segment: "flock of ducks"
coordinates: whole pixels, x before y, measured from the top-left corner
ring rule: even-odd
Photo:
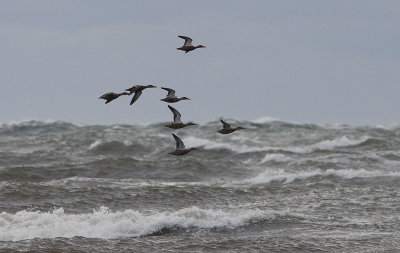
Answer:
[[[119,93],[110,92],[103,95],[98,98],[106,100],[105,104],[106,104],[124,95],[129,96],[133,94],[130,104],[131,106],[140,97],[143,91],[148,88],[158,88],[153,85],[135,85],[130,88],[126,89],[125,92]],[[181,122],[181,115],[178,110],[168,104],[168,108],[169,108],[173,114],[173,122],[165,126],[172,129],[178,129],[183,128],[188,126],[197,125],[191,122],[185,123]],[[184,144],[180,138],[173,133],[172,134],[176,142],[176,150],[167,154],[179,156],[184,155],[194,150],[199,150],[196,148],[186,148]],[[169,103],[174,103],[178,102],[182,100],[191,100],[186,97],[177,97],[175,94],[175,90],[170,88],[162,87],[160,88],[168,92],[165,98],[159,100]],[[198,48],[204,48],[206,47],[201,45],[195,46],[192,45],[192,39],[188,37],[179,35],[178,37],[184,39],[185,41],[183,46],[176,49],[180,50],[185,51],[185,54],[189,52]],[[238,130],[245,129],[241,127],[233,128],[227,123],[221,119],[222,129],[216,131],[221,134],[229,134]]]

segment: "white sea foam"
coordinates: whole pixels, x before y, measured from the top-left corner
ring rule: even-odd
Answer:
[[[262,117],[252,121],[254,123],[262,124],[265,123],[277,121],[281,121],[281,120],[277,118],[274,118],[266,116],[264,117]]]
[[[96,140],[96,141],[90,144],[89,148],[90,150],[93,149],[101,144],[103,142],[100,140]]]
[[[25,119],[23,120],[16,121],[12,121],[5,123],[1,123],[1,125],[9,126],[20,125],[34,125],[46,123],[47,124],[59,122],[64,122],[62,121],[50,119],[41,120],[37,119]]]
[[[103,178],[99,178],[79,177],[76,176],[57,180],[52,180],[45,182],[37,183],[43,186],[63,187],[70,188],[80,188],[85,187],[92,184],[104,186],[111,188],[130,189],[134,188],[151,187],[161,187],[180,186],[178,187],[187,186],[206,186],[215,185],[217,181],[199,182],[170,182],[154,180],[130,179],[123,179]]]
[[[97,147],[102,144],[107,144],[107,142],[108,141],[100,140],[101,139],[97,140],[90,144],[89,149],[90,150],[91,150]],[[108,143],[115,142],[118,144],[118,143],[122,143],[125,147],[127,147],[133,144],[134,143],[130,140],[125,140],[121,141],[115,140],[116,141],[112,141],[108,142]]]
[[[331,140],[325,140],[308,146],[300,147],[293,147],[286,149],[289,151],[296,153],[309,153],[318,150],[332,150],[339,147],[347,147],[359,145],[367,141],[369,138],[368,136],[364,136],[359,139],[350,139],[346,136],[342,136],[342,137]]]
[[[388,124],[382,124],[376,125],[376,128],[380,128],[386,130],[395,130],[400,128],[400,123],[390,123]]]
[[[11,184],[7,181],[0,181],[0,189],[4,188],[10,185]]]
[[[341,177],[346,179],[357,178],[386,177],[400,177],[400,172],[397,172],[371,171],[363,169],[341,169],[335,170],[336,169],[321,170],[316,170],[297,172],[295,173],[291,172],[287,172],[283,169],[277,170],[273,170],[269,169],[264,172],[253,178],[247,179],[241,181],[233,182],[234,185],[248,185],[267,184],[273,181],[279,181],[283,183],[290,183],[298,179],[304,179],[316,176],[334,176]]]
[[[100,210],[85,214],[66,214],[62,207],[51,212],[39,212],[21,211],[14,214],[9,214],[4,212],[0,214],[0,241],[14,241],[37,238],[48,238],[63,237],[70,238],[76,236],[81,236],[91,238],[99,238],[110,239],[122,237],[133,237],[151,234],[165,228],[171,228],[176,227],[187,228],[191,227],[208,229],[209,228],[226,228],[231,229],[240,226],[242,226],[251,221],[265,219],[274,219],[275,215],[270,212],[258,210],[242,211],[243,212],[233,211],[228,212],[220,210],[202,209],[195,207],[187,208],[172,212],[162,212],[151,214],[143,214],[133,210],[119,211],[113,212],[105,207],[101,207]]]
[[[250,185],[267,184],[273,181],[280,181],[284,183],[288,183],[292,182],[297,179],[302,179],[314,176],[319,174],[321,172],[317,171],[313,171],[300,173],[288,173],[283,170],[284,169],[280,169],[276,171],[274,171],[268,170],[264,172],[253,178],[247,179],[235,183],[233,184],[246,185]]]
[[[272,147],[262,147],[250,146],[243,144],[232,144],[228,143],[216,142],[211,140],[198,138],[196,137],[191,136],[183,139],[184,142],[187,147],[202,147],[207,150],[220,149],[225,149],[233,151],[239,153],[256,152],[261,151],[265,151],[273,149]]]
[[[258,163],[261,164],[266,163],[271,161],[280,162],[284,162],[292,160],[288,157],[282,154],[266,154],[265,157]]]
[[[132,141],[128,140],[124,140],[123,142],[124,146],[129,146],[133,144]]]
[[[183,139],[184,142],[187,147],[202,147],[207,150],[220,149],[225,149],[230,150],[234,152],[241,153],[255,152],[266,151],[286,151],[296,153],[309,153],[313,152],[317,150],[332,150],[339,147],[347,147],[359,145],[367,141],[369,138],[368,136],[364,136],[359,139],[350,139],[346,136],[342,136],[342,137],[331,140],[325,140],[311,145],[295,147],[281,147],[261,146],[257,146],[253,145],[251,146],[244,144],[216,142],[211,140],[198,138],[193,136],[191,136]]]

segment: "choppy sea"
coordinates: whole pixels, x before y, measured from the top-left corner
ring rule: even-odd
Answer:
[[[245,129],[226,136],[215,133],[222,125],[216,121],[175,131],[165,127],[165,123],[142,125],[96,125],[80,126],[65,122],[51,122],[31,121],[16,123],[0,124],[0,252],[315,252],[400,252],[400,125],[355,127],[346,125],[326,125],[298,124],[280,121],[238,121],[226,119],[233,127],[242,125]],[[172,131],[181,137],[187,147],[195,147],[201,149],[180,157],[168,155],[175,147]]]

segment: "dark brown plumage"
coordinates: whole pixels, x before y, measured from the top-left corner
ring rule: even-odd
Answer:
[[[183,128],[187,126],[196,125],[196,124],[191,122],[187,123],[182,123],[181,120],[181,115],[178,110],[169,105],[168,104],[168,108],[172,111],[174,119],[174,122],[168,125],[166,125],[166,127],[174,129],[178,129]]]
[[[156,86],[150,85],[143,86],[141,85],[135,85],[130,88],[126,89],[126,91],[130,91],[129,95],[133,94],[134,92],[134,96],[133,96],[131,101],[130,104],[131,106],[141,95],[143,90],[147,88],[156,88]]]
[[[126,92],[120,93],[116,93],[111,92],[107,93],[99,97],[98,99],[102,99],[106,100],[105,104],[106,104],[118,98],[119,96],[124,95],[128,95],[130,94]]]
[[[169,103],[174,103],[183,100],[190,100],[189,98],[185,97],[178,98],[175,94],[175,90],[170,88],[162,87],[160,88],[168,91],[166,98],[159,100]]]
[[[185,41],[183,46],[179,48],[176,49],[180,50],[185,51],[185,54],[189,52],[198,48],[204,48],[206,47],[202,45],[194,46],[192,44],[192,39],[186,36],[182,36],[180,35],[177,37],[184,39]]]
[[[176,150],[172,152],[168,153],[169,154],[173,155],[180,156],[184,155],[194,150],[198,150],[199,149],[195,148],[186,149],[184,144],[180,138],[174,134],[172,133],[173,136],[176,142]]]
[[[230,124],[229,124],[222,120],[220,120],[223,125],[223,128],[218,131],[218,133],[225,134],[229,134],[237,130],[246,129],[241,127],[231,128]]]

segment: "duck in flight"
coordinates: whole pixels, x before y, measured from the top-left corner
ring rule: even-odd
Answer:
[[[171,89],[172,88],[161,87],[161,89],[168,91],[166,98],[159,100],[169,103],[174,103],[183,100],[190,100],[189,98],[185,97],[178,98],[175,94],[175,90]]]
[[[237,130],[244,129],[246,129],[241,127],[231,128],[230,124],[227,123],[221,119],[222,120],[220,120],[223,125],[223,128],[218,131],[219,133],[224,134],[229,134]]]
[[[204,48],[206,47],[202,45],[194,46],[192,44],[192,39],[186,36],[183,36],[179,35],[178,37],[185,40],[184,45],[181,47],[176,49],[180,50],[185,51],[185,54],[189,52],[198,48]]]
[[[186,154],[193,150],[197,150],[199,149],[195,148],[186,149],[184,144],[180,138],[173,133],[172,134],[176,142],[176,150],[172,152],[168,153],[169,154],[179,156],[185,155]]]
[[[124,95],[128,95],[130,94],[126,92],[120,93],[116,93],[111,92],[107,93],[98,98],[98,99],[102,99],[106,100],[105,104],[106,104],[118,98],[119,96]]]
[[[134,92],[134,96],[133,96],[131,101],[130,104],[131,106],[141,95],[143,90],[147,88],[156,88],[156,86],[150,85],[143,86],[141,85],[136,85],[129,88],[125,90],[130,92],[129,95],[133,94]]]
[[[182,123],[181,120],[181,115],[178,110],[177,110],[168,104],[169,109],[172,111],[174,119],[174,122],[168,125],[166,125],[166,127],[174,129],[178,129],[183,128],[187,126],[196,125],[196,124],[191,122],[187,123]]]

